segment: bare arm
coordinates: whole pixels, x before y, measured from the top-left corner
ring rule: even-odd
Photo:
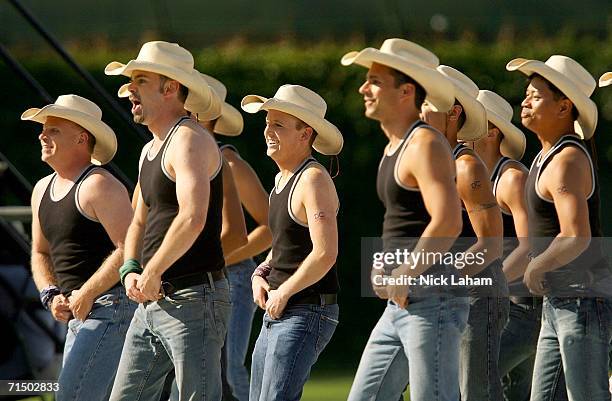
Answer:
[[[466,250],[466,253],[485,255],[483,264],[477,263],[468,264],[460,273],[468,275],[474,275],[478,273],[495,260],[501,257],[503,249],[502,241],[503,233],[503,227],[501,213],[496,200],[493,195],[486,167],[473,155],[468,153],[460,156],[456,163],[457,167],[457,189],[467,211],[471,225],[478,239],[476,243]]]
[[[513,167],[509,167],[502,175],[498,184],[497,192],[498,202],[504,207],[511,212],[518,241],[518,245],[506,258],[503,262],[503,271],[509,283],[522,277],[529,262],[528,255],[529,251],[528,234],[528,215],[525,194],[525,183],[528,175],[526,171]]]
[[[223,159],[223,166],[222,170],[223,178],[223,199],[221,239],[224,255],[229,254],[237,249],[247,243],[247,234],[245,221],[238,191],[235,184],[235,178],[231,169],[227,161]],[[226,265],[229,264],[226,256]]]
[[[268,218],[269,204],[268,195],[255,172],[248,163],[233,151],[226,149],[222,152],[228,162],[234,176],[234,181],[236,185],[240,199],[247,211],[253,218],[256,222],[259,225],[249,233],[247,237],[247,243],[232,252],[226,254],[226,261],[229,266],[262,253],[270,247],[272,239],[271,233],[268,224]]]

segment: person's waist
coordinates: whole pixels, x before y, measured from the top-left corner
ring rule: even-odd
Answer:
[[[337,293],[310,293],[302,294],[298,293],[291,297],[288,302],[288,305],[309,304],[319,305],[321,306],[328,305],[337,304]]]
[[[543,298],[541,297],[518,296],[517,296],[510,296],[509,298],[511,302],[517,305],[523,305],[535,307],[541,306],[543,302]]]
[[[162,281],[162,287],[166,295],[168,295],[182,289],[203,284],[208,284],[212,286],[214,282],[225,279],[225,275],[222,269],[217,271],[205,272],[177,277],[163,278]]]

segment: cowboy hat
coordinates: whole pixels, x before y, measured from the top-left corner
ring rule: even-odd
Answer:
[[[22,113],[21,119],[33,121],[44,124],[47,117],[51,116],[65,119],[73,122],[82,127],[95,137],[96,142],[91,157],[91,162],[96,165],[102,165],[108,163],[114,156],[117,150],[117,140],[114,131],[106,124],[101,120],[102,116],[102,111],[97,105],[89,100],[79,96],[70,94],[70,95],[60,95],[53,104],[47,105],[42,108],[31,108]]]
[[[485,108],[488,121],[497,127],[501,132],[503,137],[501,141],[500,148],[501,154],[515,160],[519,160],[523,157],[526,147],[526,138],[523,132],[512,123],[513,110],[512,107],[506,100],[496,93],[488,90],[480,90],[477,99]]]
[[[483,105],[477,99],[479,91],[478,87],[469,77],[457,70],[449,66],[441,65],[436,69],[453,83],[454,89],[454,93],[455,97],[462,107],[466,117],[464,123],[457,133],[457,141],[475,141],[483,137],[487,134],[487,116]]]
[[[506,66],[507,71],[513,71],[517,70],[528,76],[536,73],[551,83],[561,91],[574,105],[578,111],[579,115],[577,121],[574,122],[574,127],[577,134],[584,139],[589,139],[593,136],[597,124],[598,116],[597,108],[595,104],[590,98],[596,86],[595,80],[587,70],[574,60],[568,57],[560,55],[553,55],[545,62],[520,58],[513,59]]]
[[[395,38],[385,40],[380,49],[366,48],[358,52],[354,51],[345,54],[341,60],[341,64],[347,66],[354,63],[369,68],[374,63],[378,63],[399,71],[411,77],[425,89],[427,101],[438,111],[446,112],[451,109],[454,101],[452,94],[452,86],[435,68],[440,64],[437,56],[428,50],[410,41]]]
[[[610,85],[612,85],[612,72],[606,72],[600,77],[599,81],[599,85],[600,87],[604,87]]]
[[[273,98],[266,98],[256,95],[248,95],[243,98],[241,102],[241,106],[243,110],[249,113],[255,113],[261,110],[277,110],[291,115],[301,120],[315,130],[317,134],[313,144],[313,148],[323,155],[334,155],[339,154],[343,146],[343,137],[337,127],[325,119],[325,115],[327,107],[326,103],[323,98],[313,91],[302,86],[285,84],[281,86],[277,91]]]
[[[189,93],[185,102],[184,108],[192,113],[195,109],[203,120],[211,120],[217,118],[221,113],[221,101],[210,87],[202,84],[202,80],[198,71],[194,69],[194,60],[191,53],[177,44],[160,41],[146,42],[142,47],[136,59],[125,64],[115,61],[108,64],[105,68],[105,75],[122,75],[130,77],[135,70],[151,72],[165,76],[178,82],[189,89]]]
[[[243,129],[243,119],[241,113],[235,108],[226,102],[225,101],[227,90],[225,86],[219,81],[212,77],[202,73],[201,76],[204,81],[202,84],[210,86],[215,92],[222,102],[222,110],[221,115],[217,120],[214,127],[214,132],[221,135],[230,136],[236,136],[240,135]],[[124,84],[119,88],[118,95],[119,97],[124,98],[129,96],[128,84]],[[197,110],[193,110],[192,112],[198,115],[198,119],[202,120],[201,116]]]

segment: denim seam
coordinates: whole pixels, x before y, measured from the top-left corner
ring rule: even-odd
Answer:
[[[442,345],[442,335],[441,330],[443,323],[443,318],[444,314],[446,308],[446,312],[450,312],[452,309],[445,300],[439,304],[438,309],[437,335],[436,352],[434,358],[435,373],[434,386],[433,393],[436,400],[440,400],[439,381],[441,372],[440,369],[440,356]]]

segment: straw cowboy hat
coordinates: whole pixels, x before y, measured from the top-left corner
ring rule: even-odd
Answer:
[[[458,130],[457,137],[457,141],[475,141],[485,136],[488,130],[487,121],[487,115],[483,105],[477,99],[479,88],[469,77],[457,70],[449,66],[442,65],[436,68],[442,74],[451,81],[454,87],[454,93],[455,97],[461,104],[466,117],[463,126]]]
[[[125,64],[115,61],[108,64],[105,68],[105,75],[122,75],[130,77],[135,70],[145,71],[160,74],[177,81],[189,89],[189,93],[185,102],[184,108],[193,113],[195,109],[203,120],[211,120],[217,118],[221,113],[221,101],[210,87],[202,84],[202,79],[199,72],[194,69],[194,60],[191,53],[177,44],[160,41],[146,42],[142,47],[136,59]]]
[[[102,165],[111,161],[117,150],[117,140],[114,131],[106,124],[101,120],[102,116],[102,111],[97,105],[89,100],[79,96],[70,94],[70,95],[60,95],[55,102],[41,108],[31,108],[25,111],[21,116],[21,120],[28,120],[38,122],[44,124],[47,117],[51,116],[65,119],[73,122],[82,127],[95,137],[96,142],[91,157],[91,162],[96,165]]]
[[[560,55],[553,55],[545,62],[520,58],[513,59],[506,66],[507,71],[513,71],[517,70],[528,76],[535,73],[538,74],[550,82],[562,92],[574,105],[578,111],[579,116],[574,126],[576,132],[582,139],[589,139],[593,136],[597,124],[598,116],[597,108],[595,104],[590,98],[596,86],[595,80],[587,70],[574,60],[568,57]]]
[[[600,77],[599,82],[599,86],[602,87],[612,85],[612,72],[606,72]]]
[[[513,110],[512,107],[506,100],[496,93],[488,90],[480,90],[477,99],[485,107],[487,119],[489,121],[499,129],[503,137],[501,141],[500,148],[501,154],[515,160],[519,160],[523,157],[526,147],[526,138],[523,132],[512,123]]]
[[[438,111],[446,112],[451,109],[454,102],[452,86],[435,68],[440,64],[437,56],[428,50],[410,41],[395,38],[385,40],[380,49],[366,48],[358,52],[354,51],[345,54],[341,60],[342,65],[348,66],[354,63],[369,68],[374,63],[381,64],[399,71],[411,77],[425,89],[427,101]]]
[[[201,83],[204,85],[209,85],[217,95],[222,102],[221,115],[217,120],[214,127],[214,132],[221,135],[230,136],[237,136],[241,134],[244,125],[241,113],[231,105],[226,102],[225,101],[227,90],[224,84],[212,77],[201,73],[201,77],[204,81]],[[118,96],[123,98],[129,96],[128,84],[123,84],[118,91]],[[192,112],[198,115],[198,119],[202,120],[201,115],[197,110],[193,110]]]
[[[266,98],[256,95],[248,95],[243,98],[241,104],[242,109],[249,113],[255,113],[261,110],[277,110],[291,115],[301,120],[313,128],[317,134],[313,144],[313,148],[323,155],[335,155],[339,154],[343,146],[343,138],[341,133],[336,126],[331,123],[324,118],[326,113],[327,105],[323,98],[311,90],[302,86],[285,84],[281,86],[277,91],[273,98]]]

